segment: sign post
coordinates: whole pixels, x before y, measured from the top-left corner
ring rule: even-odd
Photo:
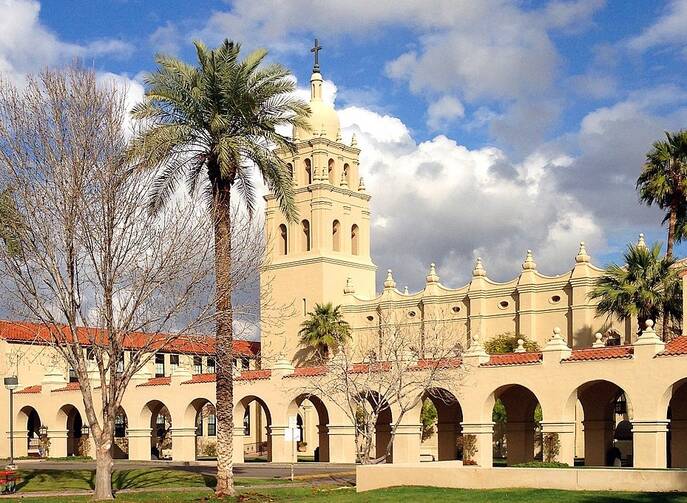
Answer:
[[[285,438],[284,436],[286,442],[291,442],[292,457],[291,458],[291,480],[293,483],[294,477],[294,466],[297,461],[297,452],[296,445],[300,438],[300,430],[297,423],[297,416],[289,416],[288,421],[288,427],[285,433]]]

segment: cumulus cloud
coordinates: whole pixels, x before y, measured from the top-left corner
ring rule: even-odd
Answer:
[[[664,14],[654,23],[641,32],[638,36],[632,38],[628,41],[628,45],[631,49],[642,51],[658,46],[667,45],[676,45],[680,47],[687,47],[687,0],[672,0],[668,5]]]
[[[427,117],[427,125],[433,130],[438,130],[443,128],[455,120],[464,117],[465,113],[463,104],[456,98],[452,96],[444,96],[428,106]]]
[[[38,71],[46,66],[68,62],[74,58],[80,58],[88,56],[117,55],[126,56],[134,49],[130,44],[116,39],[99,39],[83,45],[69,43],[62,41],[39,21],[40,3],[34,0],[0,0],[0,69],[6,77],[17,83],[22,83],[25,73]]]

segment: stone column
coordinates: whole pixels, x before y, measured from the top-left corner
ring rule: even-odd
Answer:
[[[670,423],[670,438],[671,468],[687,468],[687,420],[679,420],[673,419]]]
[[[478,466],[491,468],[493,465],[493,430],[494,422],[480,423],[473,423],[463,422],[461,423],[464,442],[467,435],[473,435],[476,441],[475,444],[476,451],[472,459]],[[465,462],[465,452],[462,460]]]
[[[346,424],[342,425],[327,424],[327,428],[329,441],[329,463],[356,463],[355,433],[355,426]]]
[[[129,460],[151,460],[151,428],[127,428],[128,447],[129,449],[128,456]]]
[[[401,424],[397,426],[393,441],[393,463],[418,463],[420,460],[420,449],[422,424]]]
[[[58,458],[63,457],[67,457],[68,453],[68,443],[70,439],[68,430],[56,430],[48,429],[48,437],[50,441],[49,453],[49,457]]]
[[[238,426],[234,425],[233,430],[233,463],[235,464],[244,463],[244,443],[245,433],[243,424]]]
[[[608,450],[612,447],[614,428],[613,422],[605,420],[584,420],[583,424],[585,444],[585,466],[606,466],[606,458]]]
[[[268,448],[269,452],[268,461],[276,463],[289,463],[297,461],[294,454],[295,448],[295,440],[286,441],[286,435],[287,425],[272,425],[268,427],[269,443]]]
[[[16,430],[16,428],[13,432],[13,441],[12,439],[14,454],[14,458],[24,457],[28,456],[28,430]],[[7,432],[7,438],[9,438],[9,432]]]
[[[327,425],[317,425],[318,437],[319,459],[320,462],[330,462],[329,437],[329,430]]]
[[[570,467],[574,466],[575,450],[575,422],[541,422],[543,442],[542,448],[544,455],[544,461],[546,456],[545,439],[547,434],[557,434],[560,445],[558,454],[555,456],[554,461],[568,464]]]
[[[196,427],[178,427],[180,428],[171,427],[172,449],[172,459],[175,461],[196,461]]]
[[[457,441],[459,426],[457,423],[450,422],[446,423],[438,423],[436,431],[437,437],[437,460],[440,461],[457,459]]]
[[[518,422],[509,420],[506,424],[507,462],[508,466],[533,461],[534,457],[534,421],[526,421]]]
[[[669,420],[632,420],[633,446],[633,467],[638,468],[667,468],[666,449],[667,427]]]

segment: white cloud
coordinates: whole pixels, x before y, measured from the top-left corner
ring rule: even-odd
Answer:
[[[427,115],[427,125],[433,130],[438,130],[445,127],[456,119],[463,118],[465,113],[463,104],[456,98],[452,96],[447,95],[430,104],[428,108]]]
[[[670,45],[687,46],[687,0],[672,0],[668,5],[665,13],[653,24],[644,30],[637,36],[628,41],[628,45],[631,49],[642,51],[658,46],[665,45]]]
[[[41,6],[37,0],[0,0],[0,69],[5,77],[17,83],[22,83],[26,73],[39,71],[46,66],[68,62],[74,58],[104,55],[128,55],[133,49],[131,44],[119,40],[109,39],[94,40],[85,45],[81,45],[64,42],[40,23],[39,16]]]

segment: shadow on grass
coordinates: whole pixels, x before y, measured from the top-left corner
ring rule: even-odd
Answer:
[[[24,470],[20,470],[21,481],[17,485],[17,490],[21,490],[30,485],[29,491],[54,490],[55,486],[61,489],[94,489],[95,485],[94,482],[95,472],[90,470],[32,470],[28,471]]]
[[[216,478],[210,475],[193,471],[179,470],[153,469],[145,470],[134,469],[136,470],[123,470],[114,472],[112,481],[114,489],[131,489],[189,487],[207,487],[214,488],[216,484]]]

